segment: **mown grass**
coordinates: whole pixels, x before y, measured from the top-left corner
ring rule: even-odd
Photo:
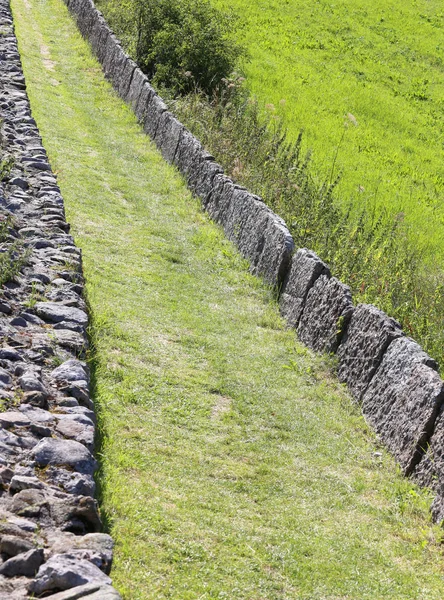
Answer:
[[[444,204],[444,131],[442,117],[444,105],[444,83],[443,54],[444,12],[441,0],[419,0],[409,3],[398,0],[341,0],[333,3],[328,0],[273,0],[267,3],[257,0],[211,0],[215,6],[236,11],[240,18],[240,37],[249,49],[250,61],[243,64],[248,86],[261,102],[268,104],[270,113],[283,116],[291,136],[295,139],[303,128],[306,146],[314,151],[313,159],[317,172],[328,179],[334,164],[334,172],[342,177],[337,196],[345,203],[352,197],[357,206],[365,204],[392,208],[406,219],[428,266],[444,268]],[[345,128],[348,113],[356,119],[357,126]]]
[[[101,433],[99,482],[103,515],[117,543],[112,578],[126,600],[169,599],[388,599],[442,598],[443,581],[441,529],[430,524],[427,507],[431,496],[400,476],[391,458],[377,446],[355,405],[329,374],[328,363],[301,347],[281,321],[272,291],[247,273],[247,265],[202,212],[173,168],[167,166],[105,80],[60,0],[12,0],[31,104],[63,193],[76,241],[82,246],[89,304],[91,308],[95,394]]]

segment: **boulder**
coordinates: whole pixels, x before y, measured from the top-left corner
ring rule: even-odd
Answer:
[[[44,438],[32,449],[31,454],[38,466],[45,467],[49,465],[54,466],[60,465],[67,466],[78,472],[88,474],[92,474],[96,467],[96,462],[87,448],[82,444],[76,441],[51,438]]]
[[[57,591],[63,591],[87,584],[111,585],[111,579],[93,564],[85,560],[79,560],[69,554],[58,554],[51,557],[45,564],[41,566],[35,578],[30,584],[28,588],[29,593],[39,596],[52,590]]]

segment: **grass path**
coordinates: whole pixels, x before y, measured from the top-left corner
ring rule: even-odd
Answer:
[[[202,212],[173,168],[167,166],[105,80],[60,0],[11,0],[32,106],[53,166],[57,172],[76,240],[83,250],[88,296],[94,320],[96,399],[102,435],[100,480],[103,514],[117,545],[112,575],[125,600],[172,599],[282,600],[287,599],[442,599],[444,584],[440,529],[430,524],[427,509],[430,498],[399,475],[391,458],[378,449],[357,408],[330,375],[324,360],[303,349],[282,323],[271,291],[247,273],[247,265]]]

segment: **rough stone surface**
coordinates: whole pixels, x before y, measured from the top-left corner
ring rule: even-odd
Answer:
[[[298,336],[306,345],[315,350],[331,353],[336,351],[343,333],[351,317],[353,310],[352,298],[350,289],[335,278],[330,278],[326,275],[320,275],[308,293],[298,326]]]
[[[54,594],[49,595],[47,600],[78,600],[82,599],[89,600],[120,600],[120,595],[110,585],[89,584],[76,587],[70,590]]]
[[[78,323],[83,326],[86,326],[88,322],[87,314],[83,311],[77,308],[53,302],[38,302],[35,306],[35,313],[44,320],[53,323],[57,323],[63,321],[72,321]]]
[[[38,570],[44,559],[43,549],[33,549],[25,553],[19,554],[5,561],[0,567],[0,575],[7,577],[17,577],[21,576],[28,577],[34,577]]]
[[[356,399],[360,402],[390,343],[403,335],[400,325],[393,319],[372,305],[360,304],[355,310],[337,352],[339,360],[338,376],[341,382],[346,383]]]
[[[29,586],[29,592],[38,595],[52,591],[61,591],[66,590],[87,584],[96,584],[111,585],[111,579],[94,565],[86,560],[79,559],[69,554],[59,554],[51,557],[45,564],[41,566],[35,578]]]
[[[129,88],[126,100],[130,105],[140,120],[140,118],[136,111],[137,106],[142,92],[143,87],[146,85],[150,88],[148,79],[138,66],[136,67],[132,76],[131,82]]]
[[[327,265],[313,252],[305,248],[301,248],[292,257],[291,264],[283,285],[280,300],[280,307],[281,313],[286,319],[288,323],[291,327],[297,328],[305,303],[308,293],[318,278],[322,275],[330,277],[330,271]]]
[[[444,383],[436,371],[436,364],[420,347],[417,343],[406,337],[400,337],[392,342],[386,352],[362,399],[362,408],[367,420],[374,428],[383,442],[395,456],[406,474],[410,473],[421,456],[421,452],[430,436],[435,420],[444,398]]]
[[[91,454],[83,444],[72,440],[68,440],[51,438],[45,438],[38,443],[32,450],[32,455],[37,464],[42,467],[50,465],[56,466],[61,465],[68,466],[80,473],[93,474],[96,464]]]
[[[437,494],[432,506],[432,516],[436,522],[440,522],[444,520],[444,410],[442,407],[436,420],[434,430],[427,444],[424,445],[424,451],[420,461],[414,468],[412,474],[412,478],[421,485],[426,486],[434,490]]]
[[[185,127],[168,111],[166,111],[161,114],[156,131],[155,140],[161,151],[163,156],[169,163],[173,163],[176,152],[181,135]]]
[[[155,139],[162,115],[167,111],[167,106],[160,97],[155,93],[150,93],[147,98],[143,111],[143,121],[142,121],[144,132],[153,139]],[[142,98],[143,93],[142,92],[139,102]]]

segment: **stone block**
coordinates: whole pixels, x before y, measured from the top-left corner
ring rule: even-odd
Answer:
[[[196,169],[198,169],[198,164],[206,154],[201,144],[186,128],[182,133],[177,149],[174,161],[174,163],[185,178],[188,183],[194,178],[197,179]]]
[[[226,220],[226,216],[230,210],[231,202],[236,186],[230,178],[222,174],[216,174],[213,179],[211,189],[203,201],[203,205],[212,219],[218,223],[223,224]]]
[[[120,68],[120,73],[119,80],[117,83],[116,88],[121,98],[126,102],[128,102],[128,96],[129,98],[131,84],[135,71],[137,67],[136,63],[124,53],[124,61]]]
[[[213,183],[216,175],[222,175],[224,171],[221,165],[211,160],[202,160],[198,177],[194,185],[194,192],[202,201],[204,207],[206,205],[208,196],[210,195],[213,188]]]
[[[107,39],[112,33],[103,17],[99,14],[91,30],[91,34],[90,38],[92,49],[98,60],[102,64],[105,56],[105,52],[107,44]]]
[[[317,351],[323,351],[329,353],[336,352],[341,338],[353,312],[353,306],[350,288],[338,280],[325,275],[320,275],[309,291],[306,300],[300,319],[297,331],[300,339],[309,347]]]
[[[161,151],[163,156],[169,163],[173,163],[174,159],[181,135],[184,130],[184,127],[173,115],[167,110],[161,114],[155,136],[155,142]]]
[[[112,34],[107,36],[104,56],[102,61],[102,67],[105,75],[107,79],[112,80],[112,76],[115,65],[115,61],[117,60],[117,54],[121,48],[119,43],[115,35]]]
[[[146,134],[154,141],[156,134],[162,114],[167,111],[167,107],[161,98],[155,93],[149,95],[145,108],[143,124],[143,128]]]
[[[411,476],[419,485],[431,488],[437,494],[432,505],[432,517],[435,522],[440,522],[444,520],[444,408],[442,407],[434,425],[434,430],[428,442],[423,449],[423,453],[420,461],[414,468]]]
[[[143,126],[146,116],[146,110],[148,103],[150,99],[155,93],[154,89],[150,85],[147,80],[142,87],[141,92],[137,100],[136,105],[134,111],[139,123]]]
[[[278,217],[257,197],[242,188],[235,186],[232,192],[229,204],[220,221],[228,238],[236,244],[242,255],[250,261],[250,269],[253,274],[260,275],[271,285],[280,285],[286,273],[294,246],[292,238],[282,219]]]
[[[92,28],[93,28],[95,23],[98,18],[99,14],[92,1],[93,0],[84,0],[79,14],[78,22],[78,26],[81,33],[85,39],[89,40],[91,35]]]
[[[417,463],[430,436],[439,410],[444,400],[444,384],[436,370],[437,365],[421,348],[416,342],[406,337],[400,337],[390,344],[362,399],[362,408],[367,421],[373,427],[384,444],[398,460],[405,474],[410,474]]]
[[[127,96],[126,100],[132,107],[134,112],[136,113],[136,108],[143,88],[145,84],[149,84],[148,78],[146,76],[139,67],[136,67],[133,74]]]
[[[384,354],[392,341],[404,335],[399,324],[383,312],[372,305],[360,304],[355,310],[337,352],[339,360],[338,375],[340,381],[347,384],[355,399],[360,401],[377,369],[381,362]]]
[[[308,293],[311,288],[317,279],[322,275],[330,276],[330,271],[327,265],[313,252],[305,248],[301,248],[293,255],[288,273],[282,288],[280,300],[280,311],[291,327],[297,328]]]

